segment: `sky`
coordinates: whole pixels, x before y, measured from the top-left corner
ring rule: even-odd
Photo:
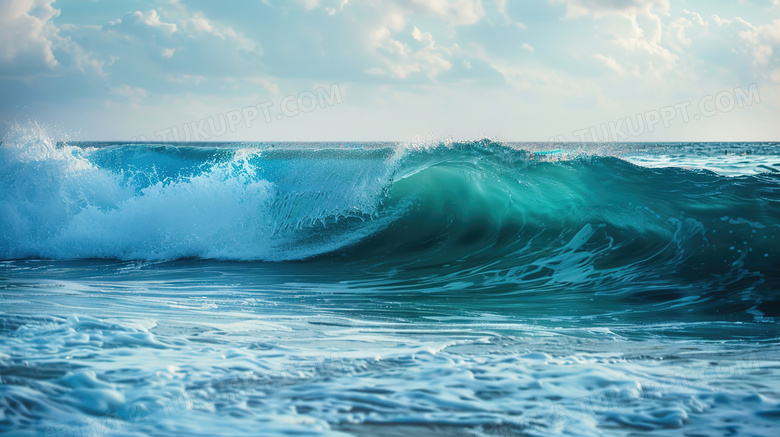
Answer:
[[[59,136],[73,140],[164,141],[396,141],[489,138],[508,141],[780,141],[780,0],[267,0],[218,2],[203,0],[0,0],[0,135],[6,136],[20,126],[38,125]]]

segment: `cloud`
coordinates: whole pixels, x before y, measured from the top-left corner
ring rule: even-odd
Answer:
[[[486,15],[480,0],[411,0],[411,4],[405,1],[397,0],[395,2],[400,5],[407,4],[406,8],[415,12],[434,15],[442,19],[452,25],[462,25],[473,24],[479,21],[481,17]]]
[[[750,80],[764,79],[775,83],[776,72],[780,65],[780,19],[776,19],[760,25],[753,24],[740,17],[726,19],[714,14],[711,18],[712,30],[706,37],[718,42],[720,50],[716,60],[722,64],[724,69],[734,70],[738,69],[743,71],[742,76]],[[709,25],[710,21],[705,20],[705,25]]]
[[[126,83],[136,87],[141,87],[154,96],[165,91],[166,83],[180,83],[184,86],[196,86],[201,82],[193,82],[186,78],[198,77],[205,81],[214,78],[256,76],[262,68],[258,58],[263,54],[262,46],[231,26],[212,19],[203,12],[190,10],[174,0],[170,5],[156,9],[126,13],[118,19],[110,20],[103,27],[86,28],[74,33],[80,43],[91,47],[115,59],[107,69],[108,73],[115,76],[112,82]],[[165,77],[166,81],[156,80],[155,77]],[[186,79],[176,81],[177,75]]]
[[[102,28],[106,31],[115,31],[140,40],[171,41],[181,44],[194,40],[198,40],[201,35],[209,35],[229,43],[236,49],[262,54],[261,46],[235,30],[231,27],[215,23],[206,17],[203,13],[197,12],[190,14],[182,5],[179,9],[181,14],[187,14],[180,18],[179,25],[174,22],[164,22],[157,11],[153,9],[145,12],[137,11],[125,15],[120,19],[110,22]],[[163,57],[171,58],[173,52],[169,51],[164,51]],[[162,50],[170,50],[169,47]]]
[[[153,9],[146,12],[136,11],[125,15],[121,18],[108,24],[103,28],[106,30],[112,30],[132,35],[146,34],[150,32],[158,32],[163,35],[170,36],[174,34],[177,30],[177,25],[174,23],[168,23],[162,22],[156,10]]]
[[[669,0],[549,0],[553,4],[565,4],[567,9],[567,18],[573,18],[590,15],[596,17],[612,14],[633,14],[648,13],[652,10],[668,11],[670,7]]]
[[[633,15],[629,17],[630,25],[630,31],[623,33],[615,34],[615,43],[629,51],[636,51],[661,60],[666,67],[672,67],[678,56],[672,54],[668,48],[664,47],[662,43],[663,33],[663,25],[661,20],[657,15],[649,14],[644,21],[640,22],[639,18]]]
[[[255,84],[260,85],[272,95],[277,97],[280,93],[280,87],[278,83],[271,79],[267,77],[249,77],[245,80],[251,84]]]
[[[756,65],[765,66],[780,59],[778,55],[778,50],[780,50],[780,19],[777,19],[767,24],[756,27],[751,25],[739,33],[740,37],[744,39],[751,46],[753,61]]]
[[[382,76],[380,75],[385,75],[386,73],[382,68],[376,67],[372,67],[374,68],[369,68],[365,70],[366,73],[370,75],[377,75]]]
[[[7,0],[0,3],[0,76],[23,77],[32,77],[38,75],[63,74],[68,67],[83,71],[92,70],[101,76],[103,63],[97,60],[89,53],[69,38],[61,35],[60,29],[52,22],[61,12],[52,6],[54,0]]]
[[[262,47],[257,43],[248,38],[244,35],[236,31],[231,26],[221,26],[211,22],[201,13],[197,13],[184,23],[188,29],[192,29],[196,32],[207,33],[215,36],[225,41],[230,41],[237,49],[249,52],[254,52],[258,54],[262,54]]]
[[[146,91],[142,88],[136,87],[132,87],[126,84],[119,87],[110,87],[110,93],[116,95],[123,97],[130,98],[141,98],[141,99],[146,97]]]
[[[692,39],[687,36],[686,32],[690,29],[696,26],[706,26],[707,24],[701,16],[700,14],[686,10],[682,10],[686,16],[675,19],[669,26],[669,31],[675,40],[675,42],[688,47],[692,45]]]
[[[319,6],[319,0],[295,0],[297,4],[298,3],[302,4],[303,8],[307,10],[311,10]]]
[[[553,4],[563,4],[567,7],[565,19],[570,20],[581,17],[590,16],[599,23],[595,30],[598,34],[607,36],[611,51],[607,47],[593,48],[602,52],[589,54],[612,70],[619,73],[630,71],[639,76],[660,78],[671,73],[679,73],[677,63],[680,56],[671,50],[668,43],[664,40],[665,28],[663,17],[668,17],[670,7],[669,0],[549,0]],[[685,28],[688,23],[681,21],[671,25],[676,31],[677,38],[686,41]]]
[[[0,4],[0,62],[6,69],[13,66],[17,71],[27,71],[33,69],[52,69],[58,64],[52,51],[52,39],[56,33],[56,29],[49,21],[60,12],[52,7],[52,1],[18,0],[10,0]]]
[[[353,90],[349,102],[368,114],[374,101],[385,101],[389,116],[402,121],[407,112],[393,107],[396,95],[414,96],[415,103],[437,95],[451,108],[451,97],[472,93],[475,105],[490,121],[515,110],[543,118],[533,105],[551,101],[577,115],[598,116],[599,108],[655,105],[659,99],[691,95],[706,89],[757,82],[768,95],[762,108],[771,106],[770,86],[780,83],[780,23],[773,21],[780,0],[747,3],[737,7],[715,2],[674,3],[668,0],[548,0],[541,2],[512,2],[505,0],[293,0],[241,1],[241,6],[228,8],[216,2],[182,2],[178,0],[138,0],[133,9],[120,2],[101,2],[99,9],[60,0],[0,0],[0,116],[15,115],[22,106],[41,114],[41,107],[65,117],[97,106],[107,120],[113,112],[142,106],[145,110],[126,113],[135,125],[160,123],[160,114],[173,118],[184,111],[208,113],[216,102],[242,107],[247,99],[262,101],[272,95],[308,90],[312,83],[338,83]],[[479,97],[490,94],[518,102],[501,108]],[[194,109],[182,102],[200,101],[203,105]],[[112,101],[111,112],[101,104]]]
[[[478,22],[486,15],[481,0],[367,0],[364,4],[370,6],[383,20],[383,24],[393,30],[400,30],[408,20],[408,16],[433,16],[452,26],[470,25]],[[318,1],[298,0],[303,2],[307,10],[318,6]],[[342,0],[338,9],[343,11],[348,4],[348,0]],[[326,7],[326,11],[335,13],[335,8]]]
[[[616,60],[616,59],[612,57],[599,54],[594,54],[593,57],[601,62],[607,67],[611,70],[619,74],[624,74],[625,70]]]
[[[416,43],[417,47],[413,48],[407,43],[394,39],[389,29],[381,28],[374,32],[373,36],[374,44],[379,53],[383,55],[384,70],[375,66],[365,71],[369,74],[379,75],[386,70],[390,72],[393,77],[400,79],[404,79],[416,73],[421,73],[433,80],[440,72],[451,69],[452,63],[444,57],[453,53],[453,48],[438,47],[432,36],[429,32],[423,32],[415,26],[411,34]]]
[[[570,98],[579,97],[596,92],[592,85],[565,72],[537,65],[530,66],[520,65],[515,65],[499,60],[492,65],[503,77],[507,84],[516,90],[528,94],[537,93],[546,97],[555,97],[566,96]]]

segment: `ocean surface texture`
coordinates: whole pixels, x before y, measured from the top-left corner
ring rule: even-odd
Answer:
[[[240,143],[212,144],[59,143],[42,132],[24,131],[5,138],[0,149],[0,433],[25,436],[212,436],[216,435],[381,436],[780,436],[780,144],[567,144],[471,142],[300,144]]]

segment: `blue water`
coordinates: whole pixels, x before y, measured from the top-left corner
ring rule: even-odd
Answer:
[[[193,144],[73,143],[28,130],[7,137],[0,151],[0,434],[57,436],[162,435],[546,436],[779,435],[780,419],[780,145],[751,143],[705,144],[564,144],[476,142],[279,144],[263,143]]]

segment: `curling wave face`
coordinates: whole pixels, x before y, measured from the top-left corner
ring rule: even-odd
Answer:
[[[690,300],[773,316],[778,313],[775,291],[780,289],[780,268],[777,237],[780,231],[780,176],[772,170],[772,147],[751,146],[765,172],[756,174],[752,165],[739,175],[730,159],[721,174],[713,171],[712,159],[684,161],[684,151],[669,145],[685,168],[661,166],[667,149],[652,155],[646,145],[624,145],[622,160],[611,150],[588,154],[535,150],[532,144],[504,145],[488,141],[415,145],[383,144],[331,144],[283,145],[234,143],[222,145],[184,144],[57,144],[42,135],[27,133],[0,146],[0,259],[40,258],[71,259],[169,260],[187,258],[254,261],[326,260],[351,264],[395,278],[398,288],[406,277],[428,271],[435,280],[414,283],[415,289],[478,288],[481,293],[499,294],[524,290],[598,290],[602,294],[621,294],[630,285],[632,299]],[[654,162],[648,169],[630,162]],[[701,160],[706,169],[690,168]],[[720,147],[711,153],[719,159]]]

